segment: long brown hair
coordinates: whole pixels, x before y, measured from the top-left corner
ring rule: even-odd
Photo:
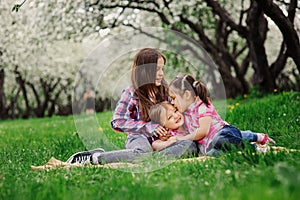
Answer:
[[[157,62],[159,58],[163,58],[165,64],[166,62],[166,57],[161,53],[155,49],[149,48],[142,49],[136,54],[132,68],[131,78],[132,84],[135,90],[135,94],[138,98],[140,111],[142,115],[142,119],[145,121],[150,121],[149,114],[149,110],[151,106],[157,103],[167,100],[168,96],[168,87],[167,82],[163,79],[160,86],[155,86],[157,67]]]
[[[185,75],[180,75],[175,78],[170,82],[169,87],[175,89],[181,95],[183,95],[186,90],[190,91],[201,99],[206,105],[207,107],[210,103],[210,99],[209,96],[210,96],[208,91],[204,83],[200,81],[196,81],[196,79],[192,76],[187,74]]]

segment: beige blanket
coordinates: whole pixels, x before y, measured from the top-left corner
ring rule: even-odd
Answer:
[[[49,170],[59,168],[63,168],[80,167],[92,167],[111,168],[129,168],[142,166],[138,164],[126,163],[121,162],[117,163],[110,163],[102,165],[85,165],[77,163],[72,164],[61,161],[53,157],[51,157],[49,161],[44,165],[40,166],[31,166],[32,170],[36,171],[37,170]],[[202,156],[201,157],[191,158],[176,160],[179,161],[185,162],[200,161],[204,161],[210,157]]]
[[[90,166],[95,167],[112,168],[132,167],[137,166],[137,164],[125,163],[111,163],[103,165],[85,165],[77,163],[72,164],[61,161],[53,157],[51,157],[49,161],[44,165],[40,166],[31,166],[32,170],[49,170],[59,168],[64,168],[77,167],[81,167],[86,166],[84,167]]]
[[[112,163],[101,165],[84,165],[77,163],[72,164],[61,161],[53,157],[51,157],[49,161],[44,165],[40,166],[31,166],[32,170],[49,170],[59,168],[81,167],[85,167],[89,166],[92,167],[111,168],[128,168],[137,167],[141,166],[139,164],[125,163],[119,162],[121,163]],[[213,157],[201,156],[193,158],[179,159],[174,162],[193,162],[198,161],[202,162],[208,159],[212,158]],[[272,150],[272,152],[276,153],[282,151],[289,152],[293,152],[300,151],[300,150],[292,149],[287,149],[283,147],[279,147],[274,146],[270,147]]]

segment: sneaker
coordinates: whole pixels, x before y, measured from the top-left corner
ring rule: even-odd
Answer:
[[[270,147],[266,145],[257,145],[256,143],[255,148],[256,152],[259,153],[266,153],[270,151]]]
[[[72,155],[66,162],[67,163],[73,164],[74,163],[79,163],[84,165],[85,164],[90,164],[94,163],[92,161],[92,155],[95,153],[101,153],[105,152],[104,149],[100,148],[96,148],[98,149],[94,149],[89,151],[79,152]]]

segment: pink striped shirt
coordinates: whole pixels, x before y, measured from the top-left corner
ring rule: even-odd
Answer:
[[[184,136],[188,134],[187,131],[172,130],[171,130],[168,131],[170,132],[172,136]]]
[[[200,151],[205,154],[208,146],[212,140],[215,135],[223,126],[229,124],[225,121],[223,121],[215,109],[212,103],[210,103],[207,107],[206,104],[201,100],[197,100],[195,103],[191,104],[185,112],[184,114],[185,116],[185,124],[187,128],[189,133],[193,133],[196,129],[200,127],[199,120],[201,118],[206,116],[210,116],[212,117],[212,121],[210,127],[208,135],[204,138],[198,141],[199,144],[201,144],[203,149]]]

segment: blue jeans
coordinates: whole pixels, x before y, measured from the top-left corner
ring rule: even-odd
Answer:
[[[249,130],[243,131],[241,130],[242,139],[250,142],[256,142],[258,138],[257,133],[253,132]]]
[[[234,126],[230,125],[225,125],[213,138],[211,142],[206,150],[206,155],[211,156],[217,156],[223,153],[224,150],[228,150],[233,146],[237,148],[244,148],[242,135],[240,130]]]

